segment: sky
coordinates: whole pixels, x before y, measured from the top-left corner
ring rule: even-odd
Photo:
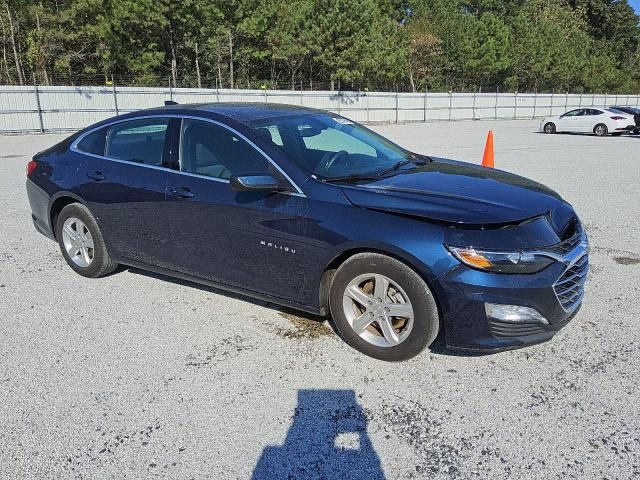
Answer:
[[[629,0],[630,5],[633,7],[637,14],[640,14],[640,0]]]

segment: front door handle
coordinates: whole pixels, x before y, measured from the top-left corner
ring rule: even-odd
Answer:
[[[87,177],[93,180],[98,181],[102,181],[106,179],[105,175],[102,172],[98,171],[94,171],[96,172],[88,173],[87,172]]]
[[[190,198],[194,197],[194,193],[190,191],[191,190],[186,187],[182,187],[180,188],[176,188],[172,189],[169,191],[170,195],[181,198]]]

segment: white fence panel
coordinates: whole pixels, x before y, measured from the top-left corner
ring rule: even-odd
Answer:
[[[194,103],[243,102],[290,104],[332,111],[358,122],[401,122],[484,119],[516,119],[535,118],[560,114],[570,109],[590,106],[605,107],[616,105],[640,106],[640,95],[581,94],[558,93],[552,94],[424,92],[420,93],[311,91],[172,88],[164,87],[120,87],[106,86],[84,87],[62,86],[0,86],[0,132],[29,132],[77,130],[103,119],[119,114],[163,105],[165,101],[171,100],[183,104]]]
[[[34,87],[4,86],[0,86],[0,132],[40,131],[40,127],[37,102],[37,98]]]

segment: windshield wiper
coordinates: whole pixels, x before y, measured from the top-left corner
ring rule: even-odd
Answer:
[[[342,176],[328,177],[321,180],[325,182],[336,182],[355,183],[360,181],[373,180],[377,180],[386,175],[401,168],[401,167],[409,164],[424,165],[433,161],[430,157],[424,156],[425,160],[415,158],[411,160],[404,160],[396,162],[394,165],[379,172],[372,174],[353,174]]]
[[[426,161],[415,159],[410,160],[405,160],[399,161],[392,166],[385,169],[375,174],[377,177],[381,177],[387,174],[397,170],[406,165],[411,164],[424,165],[430,162]]]
[[[380,178],[376,175],[354,174],[350,174],[350,175],[330,177],[325,178],[321,179],[321,181],[330,183],[334,182],[355,183],[360,181],[373,180],[377,180]]]

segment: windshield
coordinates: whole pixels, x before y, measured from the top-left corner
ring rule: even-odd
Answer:
[[[255,130],[283,150],[306,171],[319,179],[331,179],[355,176],[373,176],[387,173],[409,163],[419,163],[419,157],[405,150],[373,132],[361,126],[341,117],[321,113],[289,117],[273,118],[256,122],[251,125]]]

